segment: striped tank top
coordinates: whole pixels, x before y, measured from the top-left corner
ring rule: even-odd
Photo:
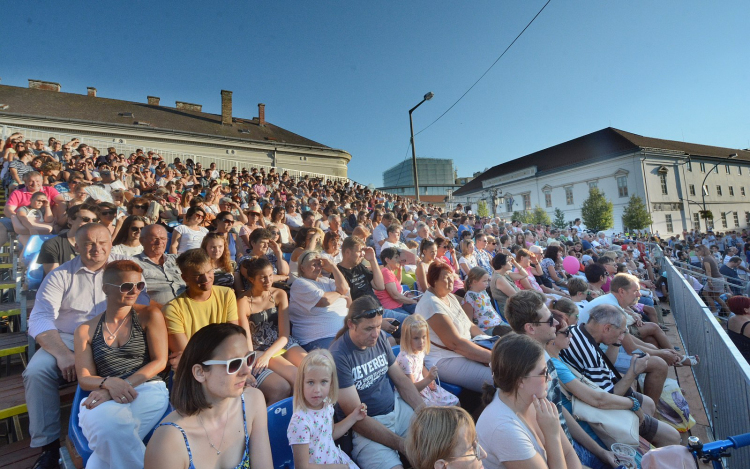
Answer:
[[[130,337],[125,344],[117,348],[109,346],[104,340],[103,333],[105,314],[103,314],[97,325],[92,342],[92,351],[98,376],[110,376],[125,379],[150,362],[151,360],[145,334],[139,322],[137,313],[132,308],[130,313],[131,319]],[[161,376],[157,375],[148,381],[162,380]]]

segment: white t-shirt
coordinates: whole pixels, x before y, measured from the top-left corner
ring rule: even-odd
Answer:
[[[333,337],[343,326],[348,310],[345,297],[339,298],[332,305],[322,307],[316,306],[326,292],[332,292],[336,290],[335,281],[329,278],[321,277],[315,281],[302,277],[298,277],[291,286],[289,312],[290,321],[294,324],[294,335],[303,345],[322,338]]]
[[[418,302],[414,312],[427,320],[436,314],[441,314],[446,315],[453,324],[458,335],[464,339],[471,340],[471,334],[470,329],[473,324],[467,317],[458,300],[453,294],[449,294],[450,306],[447,305],[431,292],[427,291]],[[425,362],[428,368],[432,367],[440,360],[444,358],[457,358],[462,356],[456,352],[438,347],[432,346],[429,354],[425,358]],[[430,326],[429,331],[429,340],[433,343],[444,347],[444,344]]]
[[[183,225],[180,225],[174,228],[174,232],[178,232],[181,236],[178,247],[178,255],[190,249],[200,248],[204,237],[208,234],[208,230],[204,227],[200,227],[199,230],[193,230]]]
[[[124,244],[118,244],[120,245],[113,246],[111,252],[115,254],[120,254],[130,256],[134,256],[143,252],[143,246],[139,244],[138,246],[132,247],[128,246]]]
[[[373,241],[375,245],[376,255],[379,256],[382,249],[382,246],[379,245],[379,242],[383,240],[387,240],[387,229],[382,223],[375,227],[372,234]]]
[[[496,393],[491,403],[487,406],[478,419],[476,426],[477,435],[479,443],[487,453],[487,457],[482,462],[485,469],[502,469],[506,467],[503,463],[507,461],[522,461],[530,459],[539,453],[546,462],[546,452],[539,444],[531,430],[526,425],[506,404],[501,401]]]

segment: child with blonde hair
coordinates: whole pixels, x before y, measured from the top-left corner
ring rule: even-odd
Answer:
[[[364,403],[339,423],[333,423],[334,409],[338,394],[338,382],[335,364],[332,355],[326,349],[316,349],[305,356],[300,365],[294,387],[293,405],[294,409],[287,431],[287,438],[293,450],[295,466],[300,468],[324,466],[331,469],[358,469],[357,465],[342,451],[335,445],[334,440],[340,438],[357,422],[365,418],[367,414],[367,408]]]
[[[409,378],[414,382],[417,389],[421,394],[426,405],[431,406],[449,406],[458,405],[458,398],[435,383],[438,373],[437,367],[433,367],[428,371],[424,365],[424,359],[430,348],[430,341],[428,324],[423,317],[415,314],[406,318],[402,325],[401,350],[395,361]]]

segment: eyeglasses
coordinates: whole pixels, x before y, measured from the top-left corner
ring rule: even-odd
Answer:
[[[222,219],[221,221],[225,223],[234,223],[234,220],[232,219]]]
[[[119,285],[115,284],[105,283],[105,285],[115,286],[118,287],[121,293],[128,293],[132,292],[134,288],[141,292],[145,287],[145,282],[141,281],[136,283],[130,282],[123,283]]]
[[[140,232],[143,228],[144,227],[132,226],[130,227],[130,231],[134,233],[136,232]]]
[[[255,361],[256,355],[256,351],[250,351],[246,356],[239,358],[235,358],[227,360],[209,360],[201,363],[205,366],[216,365],[225,365],[226,367],[227,374],[236,374],[241,368],[244,362],[248,368],[252,367]]]
[[[481,460],[480,455],[481,451],[481,447],[478,442],[479,441],[474,441],[470,450],[471,452],[467,454],[460,456],[445,458],[448,460],[454,460],[473,457],[477,460]]]
[[[108,210],[106,211],[99,212],[102,213],[100,214],[106,216],[110,216],[116,213],[115,212],[114,210]]]
[[[383,315],[383,309],[384,308],[380,307],[375,309],[365,311],[353,316],[352,320],[362,319],[360,318],[371,319],[373,318],[377,315]]]
[[[81,216],[80,218],[83,222],[88,223],[98,223],[100,219],[96,218],[92,218]]]
[[[148,205],[144,204],[137,204],[132,206],[134,207],[132,208],[136,209],[140,209],[144,210],[148,208]]]
[[[557,331],[557,334],[560,334],[565,336],[566,337],[570,337],[572,331],[571,331],[570,327],[566,328],[567,329]]]
[[[545,381],[548,381],[550,378],[549,369],[547,368],[545,368],[544,373],[536,375],[530,375],[524,376],[524,378],[528,378],[543,377]]]
[[[548,319],[549,320],[532,322],[530,323],[534,324],[547,324],[551,327],[554,326],[555,320],[554,316],[551,315]]]

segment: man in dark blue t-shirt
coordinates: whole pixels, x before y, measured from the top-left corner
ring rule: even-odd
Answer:
[[[381,469],[402,468],[398,452],[404,453],[404,438],[414,411],[423,406],[424,402],[411,379],[407,377],[395,362],[395,358],[385,334],[381,332],[382,308],[377,301],[367,294],[353,302],[346,320],[346,331],[329,346],[336,365],[339,387],[338,412],[340,416],[349,414],[363,403],[367,405],[368,416],[354,425],[352,456],[361,469]],[[391,387],[391,380],[398,391],[398,396]]]

